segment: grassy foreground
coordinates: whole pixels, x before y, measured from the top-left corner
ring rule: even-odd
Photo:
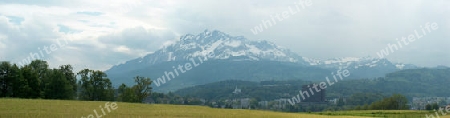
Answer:
[[[395,111],[397,110],[387,111],[365,110],[361,111],[346,111],[328,112],[310,113],[312,114],[304,113],[286,113],[267,111],[235,109],[217,109],[201,106],[171,105],[138,104],[117,102],[117,105],[115,110],[110,107],[106,109],[104,104],[108,102],[100,101],[93,102],[91,101],[77,101],[55,100],[18,99],[2,98],[4,99],[0,99],[0,118],[24,118],[28,117],[33,118],[79,118],[86,117],[91,114],[93,118],[97,118],[94,110],[103,118],[350,118],[373,117],[405,118],[424,118],[426,113],[429,115],[433,113],[426,111],[411,111],[411,110]],[[445,116],[440,116],[440,118],[450,118],[450,114]],[[111,105],[112,101],[107,104]],[[105,113],[103,114],[102,109]]]
[[[323,112],[315,113],[313,114],[324,115],[338,116],[343,115],[359,116],[372,117],[392,118],[426,118],[426,114],[430,116],[430,118],[450,118],[450,114],[444,115],[443,116],[440,112],[439,115],[439,117],[436,117],[435,113],[430,111],[426,111],[406,110],[358,110],[356,111],[345,111],[327,112]],[[435,117],[431,117],[432,114]]]
[[[95,109],[99,115],[103,115],[102,118],[348,118],[353,116],[331,116],[312,114],[286,113],[274,112],[269,111],[247,110],[217,109],[200,106],[169,105],[157,105],[125,103],[117,102],[117,109],[108,112],[106,108],[104,108],[106,102],[73,101],[57,100],[46,100],[24,99],[4,99],[0,99],[0,118],[8,118],[12,117],[17,118],[23,118],[27,117],[34,118],[77,118],[86,117],[91,114],[96,118],[94,111]],[[106,115],[102,114],[102,107]]]

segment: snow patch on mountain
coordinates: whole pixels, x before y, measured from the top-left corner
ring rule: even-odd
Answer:
[[[216,30],[212,31],[206,30],[205,31],[196,35],[188,34],[181,36],[179,41],[166,46],[154,52],[143,57],[137,58],[133,60],[128,61],[124,64],[118,65],[117,66],[125,65],[130,66],[149,66],[160,63],[170,61],[187,61],[192,58],[198,58],[205,57],[210,54],[214,54],[214,56],[208,59],[218,60],[222,60],[231,59],[231,61],[258,61],[265,60],[274,61],[289,62],[305,64],[307,63],[302,60],[302,57],[291,51],[285,48],[275,45],[274,43],[263,40],[256,40],[258,41],[249,40],[242,36],[231,36],[225,33]]]
[[[224,44],[224,45],[229,46],[235,48],[241,45],[241,43],[243,42],[234,40],[232,41],[226,41]]]
[[[345,68],[356,69],[364,67],[368,67],[370,68],[380,66],[382,67],[387,66],[391,66],[389,65],[395,66],[396,69],[404,69],[405,64],[397,63],[393,64],[386,59],[377,58],[373,58],[373,57],[368,56],[366,57],[359,58],[355,57],[345,57],[326,59],[327,60],[316,59],[303,57],[302,59],[306,62],[311,66],[316,66],[326,68],[332,68],[341,69]],[[415,66],[410,64],[410,68],[416,68]]]
[[[206,30],[205,31],[196,35],[188,34],[181,36],[179,41],[166,45],[162,48],[143,57],[140,57],[115,66],[112,69],[120,66],[137,68],[138,67],[145,67],[160,63],[171,61],[188,61],[192,58],[206,58],[210,53],[214,56],[207,59],[216,60],[245,61],[271,61],[290,62],[307,66],[314,66],[329,69],[341,69],[346,68],[350,69],[369,68],[394,68],[401,69],[416,68],[416,66],[409,64],[398,64],[400,63],[393,64],[386,59],[374,58],[368,56],[360,58],[354,57],[344,57],[328,59],[324,59],[326,60],[302,57],[286,48],[278,46],[271,42],[263,40],[249,40],[242,36],[231,36],[225,33],[216,30],[212,31]]]

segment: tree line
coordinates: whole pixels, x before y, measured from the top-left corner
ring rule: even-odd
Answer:
[[[384,98],[381,100],[371,103],[370,105],[358,106],[355,107],[355,110],[408,110],[409,108],[408,104],[407,106],[408,100],[405,96],[404,96],[400,94],[394,94],[390,97]]]
[[[73,100],[98,101],[113,101],[136,102],[142,102],[146,97],[150,96],[152,88],[150,86],[152,82],[150,78],[136,76],[134,79],[137,84],[129,87],[124,84],[117,89],[114,89],[110,80],[107,76],[107,74],[99,70],[84,69],[75,74],[73,71],[73,67],[70,65],[62,65],[57,68],[50,69],[48,63],[42,60],[33,60],[30,64],[19,67],[17,64],[12,64],[6,61],[0,62],[0,97],[21,98],[33,98],[50,99]]]

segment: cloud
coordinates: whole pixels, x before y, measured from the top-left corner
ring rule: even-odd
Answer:
[[[175,41],[176,35],[170,31],[151,29],[146,29],[142,27],[137,27],[133,28],[125,29],[124,30],[98,37],[98,43],[105,44],[107,52],[102,52],[104,57],[109,57],[108,64],[112,65],[121,63],[135,58],[144,56],[153,52],[159,49],[163,46]]]
[[[15,25],[20,25],[21,23],[22,21],[23,23],[24,19],[23,17],[11,16],[7,16],[9,20],[8,22],[9,22]]]
[[[0,35],[0,48],[4,49],[3,50],[8,48],[8,47],[5,43],[7,37],[4,35]],[[4,55],[2,54],[1,53],[5,52],[3,51],[0,52],[0,55]]]
[[[395,43],[395,39],[409,34],[415,30],[419,30],[421,25],[427,22],[438,22],[440,29],[387,57],[391,60],[427,66],[434,66],[440,64],[450,66],[449,60],[449,35],[446,31],[450,29],[450,2],[443,0],[432,1],[416,0],[402,0],[398,1],[378,0],[367,0],[363,1],[347,0],[334,1],[330,0],[312,0],[313,4],[256,35],[249,30],[274,15],[293,8],[299,0],[276,1],[268,0],[255,0],[241,1],[237,0],[217,1],[192,0],[188,1],[181,0],[147,1],[131,0],[125,1],[91,0],[67,1],[46,0],[37,2],[33,0],[2,0],[0,4],[0,49],[8,49],[1,52],[0,57],[13,61],[24,59],[31,52],[35,52],[39,49],[52,44],[59,39],[71,40],[69,44],[48,56],[49,64],[75,64],[77,68],[90,67],[94,69],[107,69],[111,66],[155,51],[163,45],[167,45],[175,42],[179,36],[189,33],[194,35],[207,29],[212,30],[216,29],[234,35],[244,36],[252,40],[269,40],[281,46],[289,48],[303,56],[312,58],[353,57],[360,57],[370,55],[376,57],[376,52],[385,47],[389,43]]]
[[[44,22],[38,20],[32,23],[28,22],[26,18],[21,25],[17,25],[14,21],[10,21],[7,16],[0,16],[0,35],[3,35],[2,43],[8,46],[8,50],[3,53],[7,54],[2,55],[11,60],[19,60],[29,54],[29,52],[38,50],[38,48],[50,43],[59,36],[59,35],[51,30],[53,30],[50,25]]]
[[[165,43],[174,39],[174,35],[167,31],[161,31],[145,23],[132,18],[125,17],[108,11],[102,12],[85,12],[88,11],[102,11],[102,10],[86,8],[73,8],[69,5],[51,5],[50,7],[45,5],[11,4],[0,4],[0,35],[3,39],[0,39],[0,46],[7,45],[8,51],[0,53],[0,57],[6,57],[1,60],[9,60],[16,64],[30,56],[30,54],[38,53],[45,47],[56,43],[57,40],[63,39],[70,40],[69,44],[48,55],[45,55],[44,60],[48,61],[52,68],[62,64],[70,64],[75,65],[75,71],[86,67],[90,67],[93,69],[98,69],[105,70],[117,63],[126,61],[151,52],[155,50]],[[124,44],[116,44],[111,40],[120,41]],[[21,19],[19,24],[12,16],[13,16]]]
[[[1,2],[0,0],[0,4],[19,4],[34,5],[49,6],[54,5],[58,5],[65,2],[62,2],[65,0],[42,0],[38,1],[34,0],[2,0]]]
[[[84,11],[82,12],[75,12],[78,14],[88,15],[93,16],[98,16],[104,14],[100,12],[92,12]]]
[[[57,25],[58,27],[58,31],[64,33],[70,33],[81,32],[76,30],[75,30],[69,27],[64,25],[59,24]]]
[[[117,33],[113,33],[109,35],[102,36],[98,38],[99,41],[104,44],[109,44],[112,46],[125,46],[131,49],[132,50],[156,50],[163,47],[161,45],[168,41],[176,39],[175,38],[175,34],[169,31],[158,30],[152,29],[146,29],[142,27],[136,27],[134,28],[125,29]]]

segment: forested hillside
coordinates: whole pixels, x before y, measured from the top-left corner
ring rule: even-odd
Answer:
[[[265,61],[237,61],[217,60],[206,62],[184,73],[180,73],[180,75],[175,77],[171,77],[170,82],[164,72],[174,72],[173,66],[183,65],[190,62],[168,62],[154,65],[154,66],[127,72],[107,72],[113,82],[120,83],[133,84],[128,78],[138,75],[152,78],[156,82],[153,85],[154,91],[163,92],[175,91],[182,88],[222,81],[229,80],[241,80],[257,82],[259,81],[278,80],[319,80],[324,79],[324,75],[330,74],[330,70],[314,67],[304,66],[287,62]],[[161,82],[158,78],[162,79],[163,75],[165,78],[165,82]]]
[[[359,99],[357,104],[365,104],[369,103],[363,101],[374,101],[395,93],[399,93],[405,95],[409,100],[413,97],[429,97],[446,96],[450,95],[450,91],[447,91],[445,87],[450,86],[450,69],[428,69],[425,68],[421,69],[412,69],[399,71],[387,74],[385,77],[349,80],[340,81],[327,88],[327,98],[334,98],[345,97]],[[181,95],[187,95],[201,98],[218,100],[219,99],[226,99],[246,97],[255,98],[263,100],[271,100],[281,98],[288,98],[298,93],[302,85],[308,84],[321,81],[304,81],[300,80],[278,81],[269,81],[253,82],[232,80],[234,81],[225,81],[187,88],[174,92]],[[232,93],[236,87],[242,90],[242,94],[236,95]]]

